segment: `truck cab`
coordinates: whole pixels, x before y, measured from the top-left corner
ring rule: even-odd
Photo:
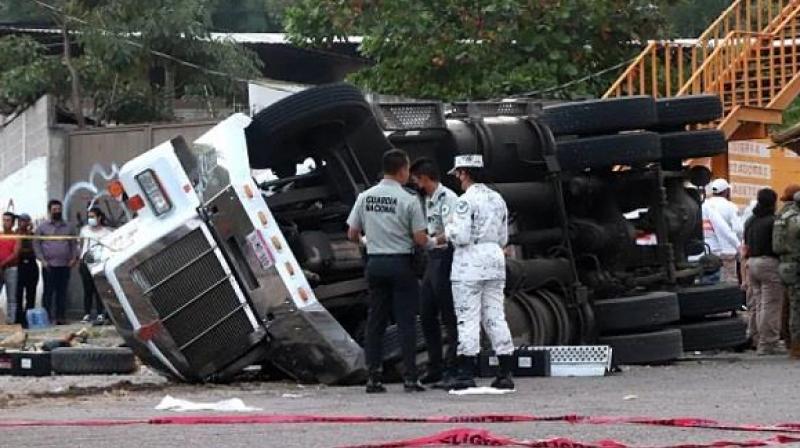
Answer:
[[[179,137],[156,147],[123,165],[111,192],[122,201],[133,218],[102,241],[110,254],[109,260],[91,269],[102,299],[122,337],[145,363],[171,377],[190,382],[221,381],[231,378],[248,365],[268,362],[296,379],[329,383],[358,382],[365,374],[364,351],[319,301],[258,187],[252,179],[244,130],[250,123],[249,116],[234,114],[191,143]]]

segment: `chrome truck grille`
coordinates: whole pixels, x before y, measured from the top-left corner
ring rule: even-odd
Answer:
[[[133,279],[142,288],[142,292],[157,312],[163,326],[170,335],[192,369],[203,370],[210,364],[223,365],[240,355],[235,349],[254,329],[237,292],[232,274],[225,270],[215,251],[216,247],[206,236],[201,229],[197,228],[135,267],[132,272]]]

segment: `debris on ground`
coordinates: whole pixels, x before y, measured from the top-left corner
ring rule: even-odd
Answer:
[[[157,410],[166,410],[179,412],[194,411],[212,411],[235,412],[241,412],[260,411],[263,409],[247,406],[240,398],[233,398],[211,403],[194,402],[187,400],[177,399],[167,394],[155,408]]]

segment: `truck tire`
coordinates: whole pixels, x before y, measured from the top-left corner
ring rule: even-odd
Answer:
[[[656,129],[661,130],[673,130],[683,128],[686,124],[701,123],[706,123],[719,119],[723,113],[722,105],[719,97],[715,95],[694,95],[690,96],[685,96],[660,99],[656,101],[657,117],[658,119]]]
[[[657,124],[657,115],[655,102],[651,96],[632,96],[632,97],[592,100],[554,105],[543,108],[541,119],[551,130],[554,135],[596,135],[628,130],[644,129]]]
[[[129,348],[115,347],[69,347],[52,349],[51,355],[52,369],[57,374],[128,374],[136,371],[136,359],[133,353]]]
[[[662,158],[672,160],[707,157],[711,157],[727,152],[727,143],[723,131],[713,130],[699,130],[697,131],[687,131],[664,133],[660,134]]]
[[[660,364],[669,362],[679,358],[683,352],[681,331],[677,329],[667,329],[654,332],[599,337],[598,342],[603,345],[609,345],[613,350],[613,361],[614,365],[629,364]]]
[[[674,328],[681,329],[684,351],[699,351],[725,349],[738,347],[745,343],[747,339],[746,333],[747,325],[741,318],[737,317],[727,318],[679,325]]]
[[[600,331],[605,334],[625,331],[653,329],[669,323],[678,321],[680,317],[679,304],[676,293],[659,291],[637,296],[598,300],[593,303],[594,310]]]
[[[263,109],[254,116],[251,123],[245,130],[251,168],[262,169],[296,163],[298,158],[305,159],[310,151],[302,149],[304,142],[311,140],[331,147],[340,144],[345,136],[358,130],[369,120],[376,121],[370,106],[359,89],[349,84],[341,83],[311,88],[289,96]],[[379,127],[369,138],[377,142],[376,151],[390,146]]]
[[[745,304],[745,293],[735,284],[722,283],[711,285],[695,286],[679,289],[677,292],[680,310],[681,319],[694,319],[703,317],[709,315],[733,311],[738,309]]]
[[[557,157],[562,170],[577,171],[592,168],[610,167],[616,165],[630,165],[658,161],[662,155],[659,135],[651,132],[637,132],[614,135],[582,138],[557,142]]]

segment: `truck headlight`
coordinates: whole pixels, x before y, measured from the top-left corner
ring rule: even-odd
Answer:
[[[157,216],[165,213],[172,209],[172,205],[157,176],[152,170],[148,169],[135,176],[138,183],[142,189],[149,203]]]

